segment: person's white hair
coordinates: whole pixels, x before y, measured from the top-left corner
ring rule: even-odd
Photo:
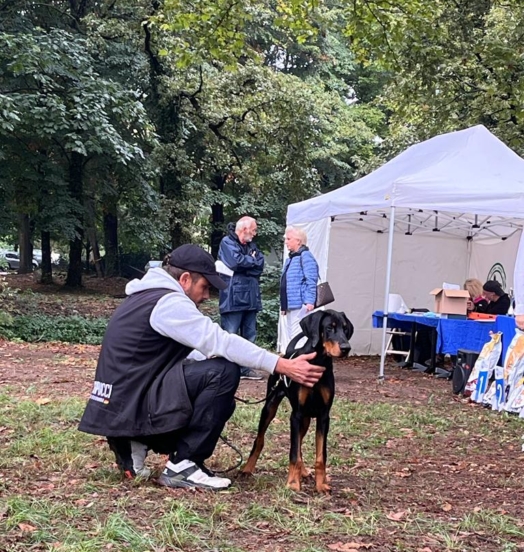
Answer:
[[[296,227],[292,226],[288,226],[287,228],[286,226],[285,234],[292,233],[300,240],[301,245],[307,245],[307,234],[303,229]]]
[[[256,220],[253,218],[248,216],[244,216],[238,220],[235,227],[235,231],[237,232],[250,227],[254,224],[256,224]]]

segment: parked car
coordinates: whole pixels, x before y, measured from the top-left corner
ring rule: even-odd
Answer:
[[[40,249],[33,249],[33,258],[37,261],[39,265],[42,263],[42,250]],[[51,252],[51,260],[52,264],[59,264],[60,260],[60,254],[58,253]]]
[[[0,251],[0,257],[6,259],[9,269],[16,270],[20,268],[20,258],[18,253],[13,251]],[[37,260],[33,258],[32,263],[34,268],[38,268],[39,264]]]

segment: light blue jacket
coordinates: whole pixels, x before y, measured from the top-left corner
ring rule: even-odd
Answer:
[[[315,304],[316,298],[316,291],[319,275],[319,270],[317,262],[310,251],[303,246],[299,251],[303,250],[300,255],[294,255],[286,260],[283,269],[283,274],[286,273],[286,287],[288,310],[299,309],[305,304]]]

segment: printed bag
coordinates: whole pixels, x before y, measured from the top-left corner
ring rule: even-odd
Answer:
[[[317,285],[317,292],[315,304],[315,308],[321,307],[333,302],[335,301],[334,296],[332,291],[328,282],[324,282]]]
[[[318,308],[334,302],[335,298],[328,282],[324,282],[317,284],[316,297],[314,308]],[[303,271],[302,255],[300,255],[300,262]]]

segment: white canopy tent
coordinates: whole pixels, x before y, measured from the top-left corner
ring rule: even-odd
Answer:
[[[401,294],[410,306],[421,306],[421,300],[429,301],[429,291],[447,281],[461,284],[466,277],[474,276],[485,280],[489,273],[482,273],[489,266],[507,278],[503,284],[510,284],[524,213],[524,160],[481,125],[468,129],[441,135],[411,147],[375,171],[353,183],[332,192],[288,206],[287,224],[305,227],[308,234],[308,243],[319,264],[321,278],[329,280],[336,297],[335,308],[346,310],[356,327],[357,352],[363,352],[366,335],[369,343],[367,352],[373,352],[373,339],[369,330],[371,314],[378,307],[377,298],[381,297],[385,316],[390,290]],[[380,379],[384,376],[386,325],[385,320],[381,340]],[[360,304],[360,310],[352,308],[354,304]]]

